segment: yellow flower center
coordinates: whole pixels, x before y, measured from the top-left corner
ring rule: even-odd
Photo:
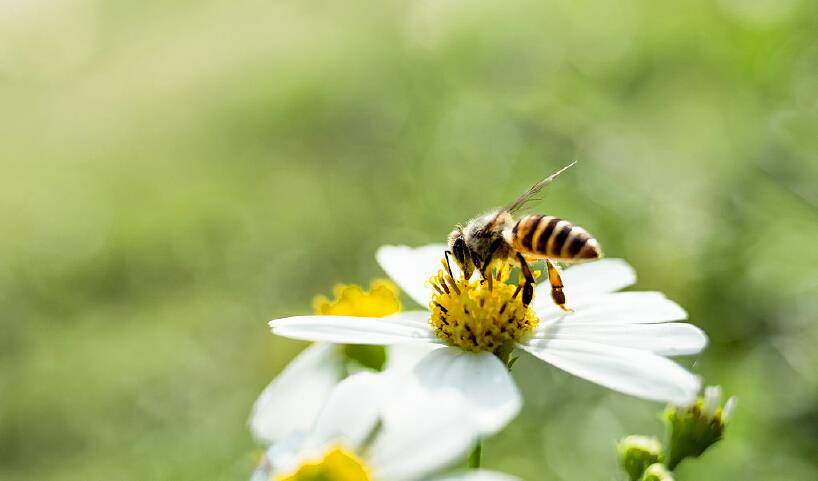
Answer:
[[[438,337],[450,344],[472,352],[487,351],[493,352],[505,343],[519,340],[537,326],[538,320],[530,307],[522,305],[520,285],[507,283],[512,268],[505,264],[499,267],[490,279],[479,279],[470,282],[464,279],[454,279],[447,269],[444,259],[444,267],[428,281],[435,290],[429,307],[432,313],[430,322]]]
[[[274,477],[272,481],[371,481],[372,479],[369,469],[357,455],[340,445],[336,445],[328,450],[321,459],[305,461],[291,473]]]
[[[333,288],[334,299],[330,300],[325,296],[315,296],[313,303],[316,314],[324,315],[372,317],[384,317],[402,310],[398,295],[398,288],[389,281],[381,279],[370,282],[369,291],[365,291],[362,287],[354,284],[338,284]]]

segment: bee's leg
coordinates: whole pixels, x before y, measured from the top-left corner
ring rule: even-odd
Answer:
[[[563,284],[557,267],[552,263],[550,259],[546,258],[545,261],[546,263],[549,281],[551,285],[551,293],[553,301],[564,311],[568,312],[570,309],[566,308],[565,305],[566,299],[563,290]]]
[[[533,299],[535,280],[530,267],[524,257],[519,251],[516,254],[524,280],[524,284],[522,290],[522,301],[525,306],[529,305]]]
[[[487,280],[490,287],[492,284],[492,274],[489,270],[495,253],[498,249],[503,241],[500,239],[496,239],[490,246],[486,256],[483,260],[478,268],[484,280]]]
[[[500,239],[495,239],[492,243],[482,264],[480,270],[485,278],[487,273],[488,275],[492,274],[488,272],[492,259],[493,261],[494,254],[500,246],[503,241]]]

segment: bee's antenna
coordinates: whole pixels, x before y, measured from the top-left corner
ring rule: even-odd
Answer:
[[[450,265],[449,255],[453,255],[452,254],[449,250],[445,250],[445,256],[446,266],[449,274],[454,280],[454,276]]]

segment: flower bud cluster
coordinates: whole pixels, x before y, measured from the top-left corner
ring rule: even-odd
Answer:
[[[619,459],[623,470],[629,475],[632,481],[637,481],[641,479],[643,474],[651,465],[664,462],[663,445],[657,438],[639,435],[631,435],[621,440],[617,446]]]
[[[668,468],[673,469],[684,459],[698,457],[714,444],[722,439],[725,427],[735,407],[735,398],[731,397],[722,408],[721,403],[722,394],[720,387],[716,386],[706,387],[703,398],[698,399],[693,405],[685,408],[669,406],[665,412],[664,417],[667,428],[668,444]]]
[[[617,448],[621,467],[629,476],[632,481],[673,481],[672,471],[685,459],[698,457],[723,437],[726,425],[735,408],[735,398],[731,397],[722,405],[721,387],[713,386],[705,389],[703,396],[690,406],[683,407],[670,405],[666,410],[663,417],[666,424],[667,436],[666,447],[655,437],[633,435],[622,439]]]

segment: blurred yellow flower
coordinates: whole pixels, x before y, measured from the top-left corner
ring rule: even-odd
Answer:
[[[314,298],[313,303],[315,313],[319,315],[348,316],[375,317],[384,317],[401,311],[401,304],[399,298],[399,291],[396,285],[386,279],[378,279],[371,282],[368,291],[364,290],[361,286],[354,284],[338,284],[334,286],[333,291],[334,299],[331,300],[325,296],[321,295]]]
[[[335,481],[369,481],[371,477],[368,469],[360,458],[339,444],[329,448],[321,460],[305,460],[293,473],[276,477],[274,481],[314,481],[318,480]]]

